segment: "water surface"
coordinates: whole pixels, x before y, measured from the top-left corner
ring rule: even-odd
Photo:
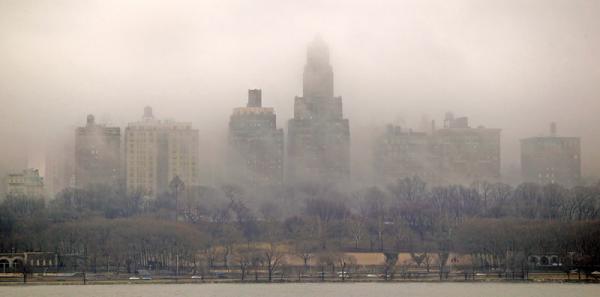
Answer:
[[[20,286],[0,287],[0,296],[5,297],[13,296],[24,297],[36,296],[55,297],[71,296],[102,297],[125,296],[140,297],[155,296],[153,297],[190,296],[215,297],[266,297],[270,296],[287,297],[315,296],[332,297],[377,297],[381,296],[440,297],[499,297],[510,296],[539,297],[561,297],[566,296],[595,297],[600,296],[600,285],[594,284],[548,284],[478,283],[351,283],[340,284],[324,283],[322,284],[143,284],[121,285],[83,285]]]

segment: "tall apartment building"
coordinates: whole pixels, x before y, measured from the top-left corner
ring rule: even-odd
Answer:
[[[307,47],[307,62],[304,68],[303,79],[303,97],[295,97],[294,110],[294,118],[289,120],[288,127],[287,167],[288,171],[288,177],[292,182],[305,181],[314,181],[332,183],[348,180],[350,175],[350,142],[349,121],[343,117],[342,97],[334,97],[333,71],[329,61],[329,50],[323,40],[318,37]]]
[[[80,188],[85,187],[91,184],[106,184],[115,186],[119,183],[121,176],[121,136],[119,127],[109,127],[95,123],[94,115],[88,115],[86,126],[76,128],[75,135],[75,185]]]
[[[191,123],[178,122],[166,120],[158,120],[154,118],[151,107],[146,107],[141,121],[130,123],[125,130],[125,148],[126,187],[129,192],[139,191],[146,196],[153,197],[168,191],[170,182],[177,176],[183,181],[186,187],[198,185],[198,171],[199,143],[198,130],[192,128]]]
[[[560,137],[556,135],[556,124],[552,123],[550,129],[550,136],[525,138],[521,140],[521,159],[522,177],[524,181],[545,184],[556,183],[567,187],[571,187],[580,183],[581,179],[581,151],[580,138],[576,137]]]
[[[431,184],[447,184],[452,183],[467,184],[477,180],[483,180],[494,181],[500,179],[500,129],[478,128],[470,128],[466,117],[454,118],[453,114],[447,113],[443,128],[435,129],[433,124],[431,134],[421,132],[403,131],[400,127],[389,126],[385,132],[376,139],[374,150],[374,166],[375,175],[378,181],[386,183],[400,178],[416,176]]]
[[[74,173],[74,143],[71,130],[69,130],[68,136],[58,133],[53,137],[52,141],[46,142],[45,151],[45,163],[44,180],[46,192],[50,197],[52,197],[66,188],[74,187],[75,178]]]
[[[434,153],[434,139],[428,134],[424,132],[415,132],[411,130],[402,129],[400,126],[388,125],[383,133],[377,136],[373,150],[374,171],[378,182],[385,183],[389,183],[401,178],[417,176],[426,181],[433,183],[439,182],[439,172],[441,165],[439,156]]]
[[[229,133],[228,137],[229,147],[227,174],[229,179],[237,183],[249,185],[275,185],[283,183],[283,130],[276,127],[276,115],[273,108],[262,107],[262,93],[260,89],[248,90],[248,102],[246,107],[239,107],[234,109],[229,122]]]
[[[39,174],[38,169],[26,169],[19,173],[11,173],[6,176],[5,181],[6,194],[9,196],[23,196],[35,198],[43,198],[45,195],[44,184],[44,180]]]
[[[500,129],[488,128],[481,127],[475,128],[470,128],[467,117],[454,118],[453,114],[447,113],[444,123],[444,127],[433,132],[434,142],[434,153],[440,155],[442,183],[467,183],[477,180],[497,181],[500,177],[501,164],[500,161]]]

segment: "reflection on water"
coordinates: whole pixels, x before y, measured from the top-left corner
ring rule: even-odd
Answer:
[[[337,297],[376,297],[380,296],[441,297],[486,297],[507,296],[546,297],[579,296],[583,297],[600,296],[600,285],[590,284],[541,284],[477,283],[398,283],[394,284],[380,283],[352,283],[340,284],[324,283],[322,284],[204,284],[158,285],[150,284],[128,285],[119,285],[69,286],[65,285],[47,286],[22,286],[0,287],[0,296],[6,297],[13,296],[45,296],[49,297],[76,296],[95,297],[130,296],[134,297],[151,296],[160,297],[183,296],[224,297],[264,297],[268,296],[289,297],[312,296]]]

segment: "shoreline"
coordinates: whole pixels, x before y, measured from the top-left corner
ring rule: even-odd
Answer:
[[[306,280],[302,281],[294,280],[284,280],[264,281],[218,280],[165,279],[155,279],[151,280],[87,280],[85,284],[80,280],[62,280],[58,281],[40,280],[29,280],[25,283],[16,281],[0,281],[0,287],[7,286],[56,286],[67,285],[71,286],[102,285],[146,285],[167,284],[171,285],[186,284],[194,284],[198,285],[211,284],[238,284],[242,285],[261,284],[345,284],[368,283],[386,284],[417,283],[429,283],[433,284],[452,283],[470,283],[477,284],[496,283],[521,284],[600,284],[600,280],[591,279],[573,280],[540,279],[518,280],[489,279],[481,280],[405,280],[401,279],[387,280],[328,280],[320,281]]]

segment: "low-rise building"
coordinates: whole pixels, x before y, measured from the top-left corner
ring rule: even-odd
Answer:
[[[37,198],[42,198],[45,196],[44,183],[43,177],[39,175],[39,169],[26,169],[19,173],[11,173],[6,176],[5,181],[6,192],[8,196],[21,196]]]

